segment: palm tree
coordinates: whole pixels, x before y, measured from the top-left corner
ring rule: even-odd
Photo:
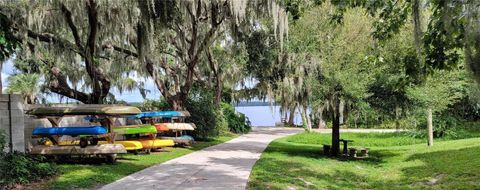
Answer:
[[[8,77],[9,83],[9,85],[7,89],[7,92],[13,94],[19,94],[23,95],[24,103],[28,104],[32,104],[36,102],[39,89],[38,85],[40,78],[38,74],[18,74]]]

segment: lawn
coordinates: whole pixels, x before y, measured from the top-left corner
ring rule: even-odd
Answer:
[[[411,137],[406,133],[370,133],[366,134],[350,133],[342,133],[340,137],[354,140],[353,146],[370,148],[370,158],[366,160],[344,161],[322,155],[322,144],[330,144],[330,134],[308,133],[303,133],[296,135],[279,139],[271,143],[256,164],[250,177],[248,187],[250,189],[480,189],[480,138],[472,138],[457,140],[437,139],[433,147],[427,147],[424,140]]]
[[[60,174],[44,186],[45,189],[54,189],[58,190],[67,189],[88,189],[102,186],[128,175],[153,165],[161,163],[181,156],[213,145],[222,143],[234,138],[237,135],[227,136],[219,137],[207,142],[198,142],[189,148],[165,148],[170,152],[163,152],[148,154],[141,154],[137,155],[129,154],[120,156],[116,164],[103,164],[105,163],[97,164],[59,164]]]

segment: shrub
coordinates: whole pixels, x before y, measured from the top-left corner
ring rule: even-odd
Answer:
[[[225,116],[221,109],[216,109],[215,112],[216,128],[217,134],[222,135],[228,135],[230,132],[228,124],[228,121],[227,121]]]
[[[56,166],[54,164],[46,162],[43,157],[35,157],[17,152],[12,153],[5,153],[1,155],[0,166],[0,187],[5,187],[9,185],[21,183],[27,183],[48,177],[56,174],[57,170]]]
[[[200,139],[208,139],[209,137],[213,137],[218,135],[218,131],[216,130],[217,122],[215,110],[215,107],[213,103],[213,97],[212,93],[206,90],[202,89],[196,89],[191,91],[192,92],[186,104],[186,109],[190,112],[191,116],[186,119],[186,121],[194,123],[197,127],[193,133],[194,137]]]
[[[44,162],[46,161],[44,157],[36,157],[19,152],[7,153],[0,151],[0,189],[3,189],[13,184],[24,183],[29,183],[29,182],[45,178],[56,174],[57,170],[56,166],[52,163]],[[0,130],[0,147],[5,147],[5,137]]]
[[[454,137],[456,136],[455,131],[456,125],[457,127],[458,120],[454,117],[447,115],[442,115],[444,116],[440,116],[436,121],[435,120],[433,125],[434,129],[434,137],[442,137],[449,136]]]
[[[244,114],[236,112],[234,108],[231,104],[223,103],[222,102],[221,106],[223,114],[225,117],[228,123],[228,127],[231,132],[238,133],[246,133],[250,131],[251,129],[251,124],[247,117]]]
[[[434,116],[433,123],[433,132],[434,138],[447,138],[456,139],[460,133],[459,129],[457,129],[457,126],[459,121],[454,117],[449,115],[443,114],[435,117]],[[417,138],[426,138],[427,136],[427,124],[426,119],[421,118],[420,120],[419,118],[419,124],[416,129],[410,132],[410,136]]]

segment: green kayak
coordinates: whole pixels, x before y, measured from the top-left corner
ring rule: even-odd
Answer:
[[[113,128],[113,132],[117,133],[118,134],[125,134],[129,135],[138,134],[153,133],[157,133],[156,127],[151,125],[145,125],[143,126],[130,126],[132,127],[126,126]]]

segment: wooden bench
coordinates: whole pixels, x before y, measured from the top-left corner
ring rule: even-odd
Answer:
[[[360,148],[358,149],[360,152],[361,157],[368,157],[369,156],[368,153],[369,149],[367,148]]]
[[[348,156],[352,158],[358,158],[356,157],[362,158],[366,158],[368,157],[368,153],[369,149],[367,148],[349,148]],[[360,153],[359,154],[359,155],[356,154]]]

